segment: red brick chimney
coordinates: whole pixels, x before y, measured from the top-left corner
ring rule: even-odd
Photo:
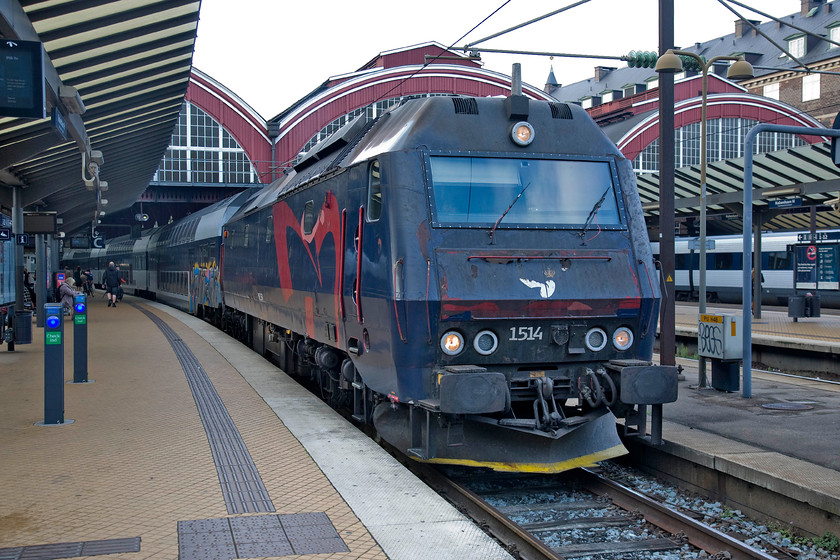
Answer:
[[[604,78],[612,71],[616,69],[615,67],[611,67],[597,66],[595,69],[595,73],[594,78],[596,83],[601,81]]]
[[[735,38],[739,38],[745,35],[751,31],[753,31],[753,29],[745,19],[740,19],[735,22]],[[757,26],[761,23],[760,20],[747,20],[751,23],[756,26]]]
[[[824,5],[824,0],[801,0],[801,10],[800,15],[804,16],[812,9],[816,7]]]

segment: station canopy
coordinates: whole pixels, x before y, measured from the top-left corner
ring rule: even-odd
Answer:
[[[0,201],[6,214],[13,207],[13,188],[18,186],[24,211],[55,212],[62,223],[58,229],[68,235],[93,227],[102,212],[113,212],[130,207],[148,185],[168,145],[189,82],[200,4],[200,0],[121,0],[117,2],[94,0],[50,1],[14,0],[0,4],[0,31],[5,46],[14,41],[43,43],[44,57],[45,118],[0,117]]]
[[[838,198],[840,187],[840,168],[835,166],[830,155],[830,141],[753,155],[753,222],[760,222],[763,230],[778,231],[807,231],[811,228],[813,207],[815,229],[840,228],[840,202]],[[707,182],[706,197],[707,235],[739,234],[743,232],[744,157],[708,163],[706,168]],[[676,169],[674,182],[675,218],[677,225],[699,220],[701,201],[700,165],[694,165]],[[641,200],[650,226],[658,227],[659,215],[658,207],[660,190],[658,173],[648,173],[636,176]],[[680,234],[685,235],[686,231],[684,226]]]

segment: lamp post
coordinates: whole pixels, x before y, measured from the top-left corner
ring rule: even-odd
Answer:
[[[656,61],[655,71],[659,73],[668,72],[679,72],[683,70],[683,62],[680,56],[686,56],[694,59],[698,64],[702,73],[701,132],[700,174],[701,190],[700,195],[699,268],[699,313],[703,315],[706,311],[706,210],[707,116],[707,109],[708,71],[717,61],[726,60],[735,61],[730,66],[727,73],[727,78],[735,80],[754,77],[753,67],[740,56],[717,56],[707,61],[693,52],[670,49]],[[699,387],[706,387],[706,369],[705,358],[701,356],[698,363],[699,371]],[[745,208],[744,212],[751,211]]]

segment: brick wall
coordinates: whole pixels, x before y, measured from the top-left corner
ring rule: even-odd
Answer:
[[[823,126],[831,127],[837,114],[840,110],[840,75],[820,74],[820,97],[814,100],[802,102],[802,79],[805,74],[799,73],[788,73],[755,82],[746,86],[751,94],[763,95],[763,85],[779,82],[779,100],[800,110],[821,122]],[[827,65],[822,64],[816,69],[834,71],[840,70],[840,60]]]

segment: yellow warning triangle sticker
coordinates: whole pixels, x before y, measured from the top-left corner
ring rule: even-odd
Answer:
[[[673,279],[669,274],[666,279],[666,282],[673,282]]]

